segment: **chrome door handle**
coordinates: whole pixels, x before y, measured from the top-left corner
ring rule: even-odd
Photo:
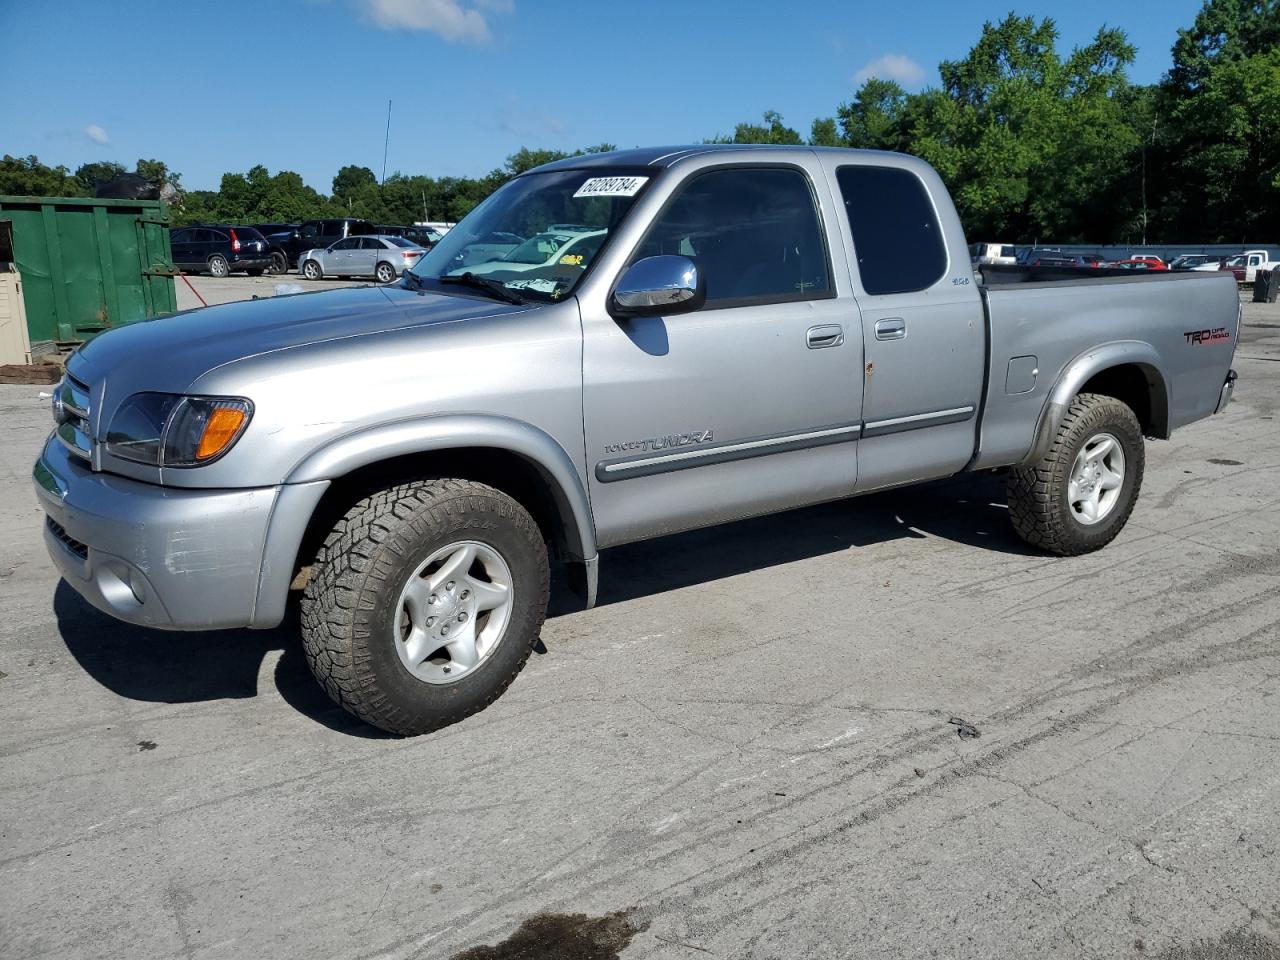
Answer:
[[[831,324],[829,325],[820,325],[809,328],[806,335],[806,341],[809,349],[816,349],[840,346],[844,341],[844,331],[840,325]]]
[[[875,322],[875,336],[877,340],[896,340],[905,338],[907,333],[905,320],[900,318],[887,318]]]

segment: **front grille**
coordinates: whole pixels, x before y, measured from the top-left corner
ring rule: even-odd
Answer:
[[[88,386],[67,372],[62,382],[56,389],[55,412],[60,411],[56,433],[61,442],[74,454],[88,461],[92,456],[90,390]]]
[[[49,529],[54,536],[73,553],[83,560],[87,559],[88,547],[79,541],[71,537],[63,527],[50,517],[46,517],[46,522]]]

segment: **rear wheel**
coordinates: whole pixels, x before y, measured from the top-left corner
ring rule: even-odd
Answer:
[[[394,733],[413,736],[453,723],[487,707],[510,685],[529,657],[545,616],[549,585],[546,545],[535,522],[519,503],[489,486],[462,480],[432,480],[404,484],[370,496],[351,509],[330,534],[318,556],[302,600],[303,647],[313,672],[333,700],[365,722]]]
[[[228,276],[230,272],[228,263],[223,256],[216,254],[209,258],[207,265],[209,273],[216,278],[224,278]]]
[[[309,259],[304,264],[302,270],[303,276],[309,280],[319,280],[322,276],[322,271],[318,263],[314,260]]]
[[[1097,550],[1111,542],[1123,529],[1137,501],[1144,473],[1145,453],[1141,427],[1132,409],[1117,399],[1105,395],[1081,394],[1073,401],[1048,454],[1037,465],[1012,469],[1008,481],[1008,499],[1011,519],[1018,534],[1030,544],[1063,556],[1077,555]]]
[[[386,284],[390,283],[396,279],[396,273],[394,268],[389,263],[381,262],[377,266],[375,272],[375,276],[378,282]]]

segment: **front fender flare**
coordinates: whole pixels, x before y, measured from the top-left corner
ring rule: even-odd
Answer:
[[[1135,365],[1146,371],[1153,390],[1160,390],[1164,396],[1153,398],[1153,410],[1158,399],[1163,410],[1168,411],[1168,399],[1167,385],[1160,371],[1161,363],[1159,355],[1152,345],[1143,341],[1127,340],[1108,342],[1092,348],[1079,355],[1066,365],[1049,392],[1041,411],[1036,430],[1034,444],[1021,464],[1028,465],[1038,463],[1049,451],[1072,400],[1090,379],[1108,369],[1126,365]]]
[[[450,449],[481,448],[504,450],[525,459],[542,474],[555,501],[562,525],[562,534],[569,553],[575,560],[588,560],[596,556],[597,550],[593,518],[585,483],[566,450],[546,432],[523,421],[498,416],[466,414],[417,418],[390,423],[335,439],[304,458],[290,473],[287,484],[298,484],[337,479],[357,469],[395,457]]]

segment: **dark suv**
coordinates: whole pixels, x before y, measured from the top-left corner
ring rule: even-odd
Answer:
[[[170,230],[170,238],[173,261],[178,268],[186,272],[207,272],[216,277],[224,277],[235,271],[243,271],[252,276],[262,275],[272,264],[266,238],[256,228],[240,226],[202,224]]]
[[[314,248],[327,247],[338,240],[354,235],[370,235],[378,233],[378,228],[370,222],[355,218],[305,220],[300,226],[269,235],[267,239],[275,267],[275,273],[299,268],[298,259],[304,251]]]

